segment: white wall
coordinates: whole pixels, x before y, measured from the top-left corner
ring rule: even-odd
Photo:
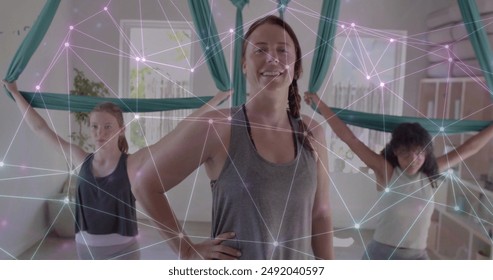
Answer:
[[[21,252],[45,233],[45,198],[57,191],[65,176],[50,176],[32,179],[8,180],[4,179],[31,174],[16,168],[2,167],[0,173],[0,248],[14,256]],[[28,66],[20,81],[21,89],[31,89],[45,72],[57,47],[61,43],[68,24],[77,24],[94,36],[113,46],[119,46],[119,34],[108,16],[98,16],[85,20],[103,7],[100,1],[80,1],[64,0],[53,24],[39,51]],[[379,29],[396,29],[407,30],[409,35],[425,33],[425,18],[428,13],[447,5],[455,4],[455,0],[342,0],[339,20]],[[7,97],[1,93],[0,107],[1,129],[0,154],[2,158],[9,151],[4,161],[8,164],[18,164],[64,170],[65,164],[62,157],[46,149],[44,144],[38,142],[23,125],[9,148],[22,117]],[[118,75],[119,60],[117,55],[105,55],[77,49],[83,60],[71,56],[67,65],[58,65],[42,86],[53,92],[67,92],[67,72],[74,66],[85,71],[86,75],[93,79],[99,77],[104,80],[112,91],[117,95],[119,86]],[[9,0],[1,2],[0,17],[0,38],[2,49],[0,53],[0,65],[5,70],[23,36],[16,36],[11,32],[32,23],[45,1]],[[206,221],[210,219],[211,200],[208,180],[200,169],[197,184],[193,174],[180,185],[170,192],[170,200],[180,219],[195,221]],[[308,25],[315,33],[319,22],[316,17],[294,12],[296,17],[288,12],[285,17],[298,34],[304,53],[308,53],[303,59],[304,75],[300,83],[300,90],[306,89],[312,56],[308,51],[314,49],[315,35],[307,30]],[[235,9],[229,0],[215,0],[213,8],[214,17],[220,33],[234,26]],[[110,11],[116,23],[123,19],[139,19],[139,1],[121,0],[111,2]],[[194,71],[194,93],[198,95],[210,95],[215,93],[216,89],[205,64]],[[251,0],[244,10],[245,24],[276,9],[276,1]],[[169,20],[191,20],[186,1],[163,1]],[[406,78],[405,99],[414,106],[419,81],[424,75],[424,71]],[[425,59],[414,60],[423,53],[408,47],[406,73],[413,73],[427,66]],[[142,13],[147,19],[166,20],[154,0],[142,0]],[[322,1],[317,0],[301,1],[290,2],[291,9],[318,12]],[[61,135],[68,135],[67,112],[50,112],[55,124]],[[83,46],[86,40],[74,33],[70,44]],[[374,186],[367,186],[368,181],[353,182],[372,193]],[[6,195],[42,198],[41,200],[31,200],[1,197]],[[347,215],[347,210],[336,207],[333,215]],[[345,195],[365,197],[357,188]],[[99,45],[92,47],[114,53],[111,47]],[[336,226],[350,225],[349,220],[337,220]],[[196,60],[202,55],[198,44],[194,56]],[[229,66],[231,49],[226,47],[225,51]],[[0,258],[8,258],[7,254],[0,251]],[[90,71],[87,65],[96,72],[97,76]],[[193,191],[191,204],[188,199]],[[310,109],[304,108],[305,112],[311,113]],[[411,112],[405,107],[404,112]]]
[[[47,149],[45,144],[38,141],[34,135],[22,121],[22,116],[12,100],[6,96],[3,90],[0,96],[0,161],[4,162],[5,166],[0,168],[0,259],[8,259],[21,253],[31,246],[45,235],[48,229],[46,214],[47,205],[46,200],[59,190],[66,177],[63,170],[67,170],[63,157],[51,150]],[[24,27],[32,25],[45,1],[15,0],[7,0],[0,3],[0,43],[1,47],[0,62],[3,78],[14,54],[25,35]],[[69,1],[62,1],[59,10],[52,27],[18,81],[20,90],[33,91],[35,85],[39,84],[48,67],[61,39],[62,30],[68,17]],[[65,65],[57,65],[42,84],[42,88],[50,92],[66,92]],[[68,135],[67,122],[67,112],[49,112],[59,134],[64,136]],[[42,170],[34,170],[27,168],[11,167],[7,165],[14,165],[59,170],[62,175],[49,175],[57,172]],[[40,177],[28,178],[28,176],[47,175]],[[49,115],[42,113],[45,117]]]

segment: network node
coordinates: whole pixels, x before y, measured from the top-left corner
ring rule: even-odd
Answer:
[[[443,127],[441,127],[439,128],[440,132],[444,132],[445,128]]]
[[[107,11],[109,9],[106,7],[104,7],[104,11]]]
[[[454,209],[455,211],[459,211],[461,209],[457,206],[455,206]]]
[[[280,244],[276,241],[274,243],[273,241],[273,246],[276,247]]]
[[[147,60],[144,58],[141,59],[143,63],[144,62]]]
[[[384,87],[385,85],[385,83],[381,82],[380,85],[380,87]]]
[[[355,23],[351,23],[351,26],[354,27],[355,27]]]
[[[354,229],[359,229],[360,228],[360,224],[356,223],[354,227],[356,228]]]
[[[392,37],[390,40],[390,42],[394,42],[395,41]]]
[[[291,66],[287,65],[286,64],[285,69],[289,69],[290,67]]]
[[[341,28],[343,28],[344,30],[345,26],[344,23],[342,26],[341,24]]]
[[[213,122],[213,119],[209,119],[209,122],[208,120],[209,124],[213,124],[214,120]]]
[[[228,116],[227,120],[230,121],[232,120],[232,117],[230,116]]]
[[[370,80],[371,77],[368,75],[366,77],[367,80]]]
[[[2,160],[0,163],[0,167],[3,167],[4,166],[4,162]]]
[[[134,59],[138,62],[142,59],[139,57],[137,57]]]
[[[139,114],[135,114],[134,118],[137,120],[140,119],[140,115]]]
[[[230,33],[234,33],[234,29],[230,28],[229,31]]]
[[[69,26],[69,30],[73,30],[74,28],[74,26]]]
[[[36,90],[40,90],[40,86],[38,85],[34,88],[36,88]]]
[[[303,134],[304,137],[307,137],[308,136],[308,132],[306,131],[304,131]]]
[[[191,67],[190,72],[194,72],[194,68],[192,68]]]
[[[454,174],[454,170],[452,169],[450,169],[447,171],[449,175],[453,175]]]
[[[71,200],[67,197],[69,196],[65,197],[63,201],[65,203],[63,204],[68,204],[70,201]]]
[[[452,58],[448,58],[449,63],[450,62],[453,62],[453,59]]]
[[[63,45],[65,45],[65,47],[69,47],[69,43],[67,42]]]
[[[385,192],[387,193],[391,191],[390,190],[389,188],[385,188]]]
[[[178,237],[181,239],[185,238],[184,237],[184,234],[183,233],[179,233]]]
[[[70,172],[70,175],[74,175],[75,173],[74,169],[73,171],[72,169]]]
[[[449,49],[449,45],[445,45],[445,48],[448,49]]]

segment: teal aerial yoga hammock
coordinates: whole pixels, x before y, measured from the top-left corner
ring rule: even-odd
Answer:
[[[242,59],[243,37],[244,33],[242,11],[245,5],[248,4],[249,0],[230,0],[237,9],[236,16],[236,21],[234,43],[233,85],[234,93],[232,102],[233,106],[238,106],[246,102],[246,84],[245,77],[242,70]]]
[[[472,45],[481,68],[488,88],[492,99],[493,99],[493,95],[491,94],[493,87],[493,58],[487,34],[481,23],[481,19],[475,0],[458,0],[458,4],[463,18],[464,24],[468,33],[470,41]]]
[[[203,105],[213,97],[209,96],[184,98],[154,99],[113,98],[107,98],[83,96],[75,96],[67,94],[41,93],[26,92],[22,91],[21,93],[28,102],[34,107],[58,110],[69,110],[75,112],[87,112],[92,110],[96,104],[105,101],[110,101],[119,105],[124,112],[148,112],[198,108]],[[51,23],[61,0],[48,0],[26,37],[21,44],[14,57],[7,71],[5,80],[9,82],[16,81],[25,68],[30,59],[44,37]],[[6,94],[10,95],[8,90]]]
[[[74,96],[66,94],[20,92],[35,107],[59,110],[81,111],[85,112],[90,111],[98,102],[109,101],[116,103],[126,112],[146,112],[198,108],[213,97],[208,96],[191,98],[153,99],[129,99]],[[404,122],[419,122],[431,133],[440,133],[444,134],[461,133],[469,131],[478,131],[489,125],[489,121],[453,120],[431,119],[372,114],[334,108],[334,112],[349,124],[381,131],[389,132],[398,124]],[[217,88],[224,91],[231,88],[229,77],[222,50],[207,0],[189,0],[191,10],[201,41],[210,71],[214,78]],[[327,72],[333,45],[334,33],[339,4],[340,0],[324,0],[319,28],[316,51],[317,62],[312,67],[309,88],[311,92],[317,92]],[[44,36],[57,10],[60,0],[48,0],[41,13],[15,55],[7,71],[6,80],[10,82],[17,80]],[[479,16],[474,1],[458,0],[473,44],[490,90],[492,85],[491,54],[484,32],[477,20]],[[288,1],[279,0],[279,7],[285,9]],[[239,10],[244,5],[237,1],[233,1]]]
[[[349,124],[370,129],[379,131],[390,132],[398,125],[405,122],[419,122],[430,134],[449,134],[462,133],[470,131],[480,131],[491,123],[487,121],[461,120],[433,119],[411,117],[403,117],[379,114],[374,114],[359,112],[337,108],[332,108],[335,114],[345,122]],[[337,25],[337,20],[340,0],[324,0],[321,12],[316,45],[311,68],[309,84],[309,92],[316,93],[319,89],[327,73],[330,62]],[[467,24],[469,33],[476,38],[476,45],[480,47],[480,51],[484,53],[481,57],[490,57],[490,50],[485,32],[479,26],[477,8],[471,8],[473,0],[458,0],[462,10],[468,8],[472,18],[475,14],[476,18],[470,21],[476,24]],[[491,81],[491,64],[483,63],[488,64],[490,68],[482,68],[485,76],[489,76]],[[476,32],[479,29],[484,32]],[[491,89],[490,83],[488,83],[489,88]]]

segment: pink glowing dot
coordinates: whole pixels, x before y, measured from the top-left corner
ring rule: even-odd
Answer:
[[[147,60],[144,58],[141,59],[143,63],[144,62]]]
[[[341,25],[341,29],[342,27],[344,30],[345,26],[346,25]]]
[[[351,26],[354,27],[355,27],[355,23],[351,23]]]
[[[392,38],[391,37],[390,42],[394,42],[394,39]]]
[[[445,45],[445,48],[448,49],[449,47],[449,45]]]
[[[208,122],[210,123],[208,124],[213,124],[214,121],[211,119],[210,118]]]
[[[2,162],[4,161],[0,162],[0,167],[3,167],[4,166],[4,162]]]
[[[107,11],[109,9],[106,7],[104,7],[104,11]]]
[[[382,81],[380,84],[381,87],[384,87],[385,85]]]
[[[35,88],[37,89],[35,90],[40,90],[40,86],[38,85],[37,84]]]
[[[367,80],[370,80],[371,77],[368,75],[366,77]]]
[[[235,32],[234,31],[234,29],[230,28],[229,31],[231,33]]]
[[[448,58],[449,63],[450,62],[453,62],[453,59],[452,58]]]
[[[69,43],[67,41],[64,45],[66,46],[64,47],[68,47],[69,45]]]
[[[69,26],[69,29],[72,30],[74,29],[74,26]]]
[[[137,57],[134,59],[138,62],[142,59],[139,57]]]
[[[191,67],[190,72],[194,72],[194,68],[192,68]]]
[[[232,117],[230,116],[228,116],[227,120],[230,121],[232,120]]]

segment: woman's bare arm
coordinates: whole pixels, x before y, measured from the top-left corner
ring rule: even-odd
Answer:
[[[380,155],[376,153],[358,139],[348,127],[324,102],[320,100],[316,94],[309,93],[305,93],[305,100],[308,105],[315,104],[315,105],[326,120],[329,125],[339,138],[348,145],[351,150],[370,168],[375,172],[377,183],[377,189],[380,191],[384,189],[391,177],[393,169],[391,165]]]
[[[473,136],[466,141],[461,145],[448,153],[437,158],[437,162],[440,173],[454,166],[464,160],[470,157],[480,151],[493,137],[493,125],[490,125]]]
[[[18,108],[22,114],[24,120],[35,134],[41,139],[46,142],[57,151],[61,151],[68,160],[72,166],[78,166],[83,162],[87,155],[82,148],[68,142],[58,135],[49,127],[47,123],[30,105],[24,98],[19,91],[15,82],[9,83],[2,81],[12,95]]]

